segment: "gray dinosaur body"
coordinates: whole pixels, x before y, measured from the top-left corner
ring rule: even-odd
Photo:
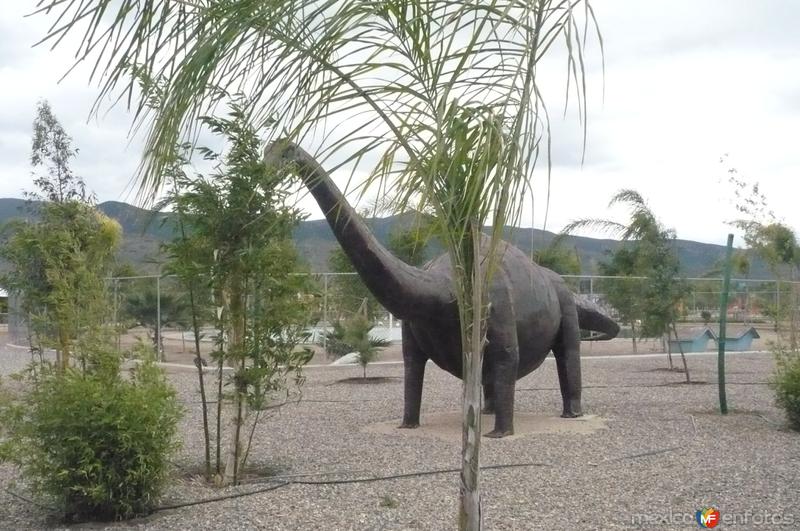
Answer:
[[[619,326],[592,304],[576,298],[557,274],[534,263],[516,247],[504,242],[497,250],[501,257],[489,288],[490,312],[487,325],[487,342],[483,359],[484,411],[495,413],[495,427],[487,436],[500,437],[513,433],[514,392],[516,380],[538,368],[550,352],[554,353],[563,403],[562,417],[575,417],[581,415],[581,382],[580,351],[581,329],[600,332],[603,339],[615,337],[619,330]],[[420,406],[426,362],[430,360],[447,372],[461,378],[462,354],[457,302],[452,287],[452,268],[447,254],[435,259],[424,269],[415,268],[402,262],[381,246],[348,204],[323,168],[309,155],[295,144],[277,141],[267,148],[264,159],[273,164],[293,163],[295,169],[319,204],[339,242],[368,288],[387,309],[403,321],[402,330],[405,375],[403,428],[413,428],[419,425]]]

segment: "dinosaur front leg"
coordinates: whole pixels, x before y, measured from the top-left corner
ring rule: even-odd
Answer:
[[[494,404],[495,422],[494,429],[484,436],[494,438],[499,438],[514,434],[514,404],[515,386],[517,367],[516,363],[512,366],[509,362],[508,366],[501,369],[498,368],[497,375],[494,385]]]
[[[563,403],[562,418],[574,418],[582,415],[581,402],[581,375],[580,352],[580,333],[577,310],[572,294],[563,289],[558,293],[562,312],[561,330],[559,339],[553,350],[556,363]]]
[[[411,332],[409,325],[404,321],[402,327],[402,346],[404,365],[404,412],[402,424],[398,428],[418,428],[419,424],[422,392],[425,369],[427,358],[417,344]]]

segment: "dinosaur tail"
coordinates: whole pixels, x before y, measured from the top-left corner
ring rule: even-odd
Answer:
[[[600,333],[587,338],[583,340],[595,341],[608,340],[615,338],[620,330],[619,325],[604,312],[598,305],[583,297],[575,295],[575,302],[577,307],[579,324],[580,329]]]

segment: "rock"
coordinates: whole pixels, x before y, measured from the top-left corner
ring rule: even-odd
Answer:
[[[331,363],[331,365],[344,365],[357,364],[359,359],[359,354],[356,352],[351,352],[343,356]]]

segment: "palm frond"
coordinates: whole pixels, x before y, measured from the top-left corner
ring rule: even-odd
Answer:
[[[646,208],[646,203],[640,193],[632,189],[622,189],[615,194],[609,202],[609,207],[622,203],[628,205],[637,210]]]
[[[621,236],[625,234],[628,228],[627,226],[621,223],[611,220],[595,218],[586,218],[573,221],[568,224],[562,229],[561,234],[568,235],[580,230],[588,229],[589,230],[602,232],[614,236]]]
[[[564,41],[569,57],[569,70],[585,130],[583,55],[588,25],[595,23],[593,10],[584,10],[583,32],[578,31],[577,0],[544,1],[531,4],[515,0],[494,1],[373,3],[308,0],[148,0],[87,0],[79,2],[40,0],[38,12],[58,15],[43,43],[58,44],[69,33],[84,31],[76,60],[96,59],[93,74],[102,81],[98,104],[114,94],[125,100],[136,116],[135,129],[147,125],[146,152],[140,168],[141,197],[153,197],[160,187],[174,144],[197,137],[199,117],[209,115],[233,93],[244,93],[253,101],[256,118],[272,121],[275,133],[313,146],[327,153],[358,153],[346,159],[354,172],[376,153],[381,161],[371,172],[364,189],[378,183],[407,201],[414,195],[405,191],[430,183],[416,173],[429,162],[420,162],[420,157],[430,157],[434,166],[454,173],[438,185],[453,185],[457,170],[480,169],[484,176],[504,169],[461,197],[463,209],[486,204],[477,217],[487,219],[499,213],[514,219],[521,210],[520,200],[539,154],[540,138],[549,137],[549,127],[535,73],[535,65],[558,40]],[[476,158],[474,163],[457,162],[441,166],[446,155],[441,141],[462,109],[481,110],[485,119],[471,121],[479,136],[471,138],[474,147],[457,155]],[[134,73],[168,81],[157,89],[164,95],[157,107],[148,104],[148,92],[157,88],[136,83]],[[371,129],[357,148],[351,133]],[[340,116],[349,120],[346,128],[329,126]],[[455,197],[446,196],[442,204],[452,206]]]

